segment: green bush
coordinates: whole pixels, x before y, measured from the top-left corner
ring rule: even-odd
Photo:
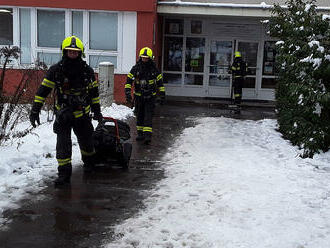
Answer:
[[[316,153],[328,151],[330,146],[330,96],[329,92],[330,88],[330,28],[328,16],[319,14],[316,10],[315,0],[287,0],[285,8],[277,4],[273,9],[269,27],[270,35],[279,39],[277,43],[277,58],[276,56],[278,89],[276,91],[276,96],[279,130],[283,135],[283,137],[291,141],[293,145],[297,145],[302,151],[301,157],[312,157]]]

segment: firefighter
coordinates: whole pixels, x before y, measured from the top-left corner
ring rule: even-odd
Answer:
[[[248,70],[247,62],[243,61],[240,51],[236,51],[234,60],[229,70],[230,73],[232,73],[233,83],[234,104],[238,105],[238,107],[241,103],[242,95],[242,89],[244,82],[244,78],[247,74]]]
[[[40,124],[39,114],[46,98],[54,88],[56,95],[55,110],[56,118],[53,125],[53,131],[57,134],[56,157],[58,164],[58,177],[55,181],[55,187],[67,184],[70,184],[72,169],[71,161],[72,149],[71,130],[73,129],[78,141],[84,166],[84,172],[91,172],[94,165],[94,156],[95,152],[92,139],[93,127],[89,112],[94,112],[94,119],[99,120],[103,118],[100,109],[98,83],[95,78],[94,71],[82,58],[84,55],[84,47],[82,41],[77,37],[71,36],[64,39],[61,46],[62,58],[59,62],[50,67],[36,93],[30,115],[30,121],[33,127],[36,127],[36,123]]]
[[[139,55],[139,59],[137,63],[133,66],[130,72],[127,76],[127,80],[125,86],[125,91],[126,99],[127,103],[132,104],[131,90],[134,85],[134,102],[136,118],[137,135],[136,140],[139,141],[144,141],[145,144],[149,144],[151,142],[152,132],[152,119],[155,102],[157,93],[161,100],[161,104],[163,104],[165,99],[165,89],[163,85],[163,79],[162,75],[157,68],[153,60],[153,53],[151,49],[147,47],[145,47],[140,50]]]

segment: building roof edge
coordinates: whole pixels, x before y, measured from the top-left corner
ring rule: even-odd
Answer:
[[[221,8],[235,8],[264,9],[271,9],[274,5],[267,4],[263,2],[264,3],[256,4],[245,4],[225,3],[211,3],[183,2],[179,1],[171,2],[167,2],[161,1],[163,2],[158,2],[158,5],[170,6],[185,7],[200,7]],[[330,7],[322,6],[317,6],[317,10],[324,11],[330,11]],[[285,8],[287,6],[281,6]]]

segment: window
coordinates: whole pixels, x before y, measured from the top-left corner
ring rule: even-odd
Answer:
[[[54,47],[58,48],[61,43],[65,37],[65,12],[63,11],[40,10],[37,10],[37,35],[38,33],[37,45],[40,47]]]
[[[165,33],[167,34],[182,35],[183,33],[183,23],[184,23],[182,19],[166,19],[165,24]]]
[[[13,43],[13,9],[8,8],[1,8],[0,11],[0,45],[12,45]]]
[[[184,40],[183,36],[184,32],[184,19],[177,19],[165,18],[165,22],[164,53],[163,67],[164,73],[164,82],[170,85],[174,85],[178,86],[182,84],[183,80],[183,72],[184,68],[183,64],[184,58],[183,59],[184,53],[183,55]]]
[[[183,38],[181,37],[165,37],[164,48],[164,70],[169,71],[181,71],[182,69],[182,58],[183,42]]]
[[[72,34],[78,37],[83,37],[83,12],[81,11],[73,11],[72,14]]]
[[[45,63],[47,65],[51,65],[58,62],[61,58],[61,54],[59,53],[50,53],[38,52],[37,56],[38,60],[39,61]]]
[[[209,74],[210,72],[209,79],[209,85],[211,86],[230,87],[230,76],[228,70],[231,64],[233,46],[232,41],[213,40],[210,44],[210,55]]]
[[[90,49],[105,50],[110,50],[115,51],[117,50],[118,24],[118,17],[116,13],[104,13],[90,12],[90,35],[89,39]]]
[[[99,63],[104,62],[110,62],[115,65],[114,66],[116,69],[117,65],[117,57],[115,56],[108,56],[96,55],[93,55],[89,56],[89,63],[91,67],[95,68],[97,67]]]
[[[247,62],[248,66],[248,74],[244,81],[243,89],[244,88],[255,88],[256,86],[257,63],[258,55],[258,42],[244,41],[240,41],[239,40],[237,49],[241,52],[243,59]]]
[[[266,41],[264,45],[264,51],[263,70],[263,75],[275,75],[275,58],[276,54],[275,47],[275,41]]]
[[[204,64],[205,44],[205,39],[203,38],[187,38],[186,47],[186,53],[185,58],[186,62],[185,69],[186,72],[203,72],[204,70]]]
[[[191,23],[191,34],[202,34],[202,21],[196,20],[192,20]]]
[[[128,73],[131,67],[136,61],[136,33],[137,13],[127,11],[123,12],[103,11],[76,10],[64,9],[26,8],[12,7],[13,8],[0,9],[0,45],[13,45],[18,46],[23,50],[19,61],[12,62],[14,67],[19,64],[29,64],[35,62],[37,59],[49,65],[57,62],[61,57],[60,47],[64,38],[70,35],[75,35],[81,39],[85,47],[86,62],[96,69],[100,62],[108,61],[114,64],[116,73]]]
[[[276,81],[275,76],[276,70],[275,72],[276,67],[275,66],[276,50],[275,41],[265,41],[264,46],[263,66],[262,70],[263,70],[262,82],[261,87],[264,88],[268,88],[272,89],[276,88]]]

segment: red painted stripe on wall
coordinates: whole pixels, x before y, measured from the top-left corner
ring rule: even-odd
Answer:
[[[33,7],[37,7],[60,8],[85,9],[96,10],[101,10],[124,11],[138,11],[153,12],[155,7],[154,7],[157,2],[156,0],[122,0],[118,1],[110,0],[99,0],[95,1],[85,0],[69,0],[71,1],[63,0],[55,0],[57,1],[51,0],[0,0],[0,6],[10,6]]]

